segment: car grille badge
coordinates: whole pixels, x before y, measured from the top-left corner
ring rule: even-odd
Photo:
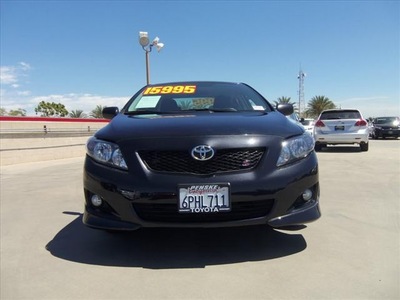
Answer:
[[[215,153],[212,147],[207,145],[200,145],[195,147],[194,147],[191,152],[192,157],[196,160],[202,161],[206,161],[210,159],[214,156],[214,152]]]

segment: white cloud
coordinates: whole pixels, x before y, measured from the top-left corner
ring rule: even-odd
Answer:
[[[0,69],[0,76],[1,84],[4,85],[9,85],[16,84],[17,80],[18,82],[17,76],[16,69],[15,67],[5,66],[1,66]]]
[[[28,63],[22,62],[20,62],[19,65],[22,70],[26,71],[31,69],[31,67]]]
[[[26,77],[28,76],[28,72],[32,69],[30,65],[28,63],[24,62],[19,62],[17,65],[13,66],[1,66],[0,69],[0,76],[1,84],[4,85],[9,85],[13,87],[13,88],[17,88],[21,85],[19,83],[22,77]]]
[[[24,109],[27,111],[27,115],[35,115],[34,109],[36,108],[40,101],[60,103],[65,105],[68,111],[79,109],[88,114],[98,105],[107,106],[117,106],[121,108],[130,97],[116,97],[96,95],[85,93],[77,94],[79,93],[56,94],[37,96],[32,95],[31,91],[24,89],[24,85],[32,67],[27,62],[20,62],[13,66],[1,66],[1,87],[0,91],[1,97],[1,101],[0,106],[8,111],[16,109]]]

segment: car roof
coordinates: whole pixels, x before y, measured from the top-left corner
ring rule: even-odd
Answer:
[[[329,112],[334,112],[338,111],[336,112],[347,111],[354,111],[361,112],[357,109],[350,108],[346,109],[330,109],[324,110],[320,113]]]
[[[238,82],[220,81],[199,81],[191,80],[189,81],[178,81],[164,82],[151,84],[147,85],[150,86],[169,85],[180,84],[184,83],[187,84],[194,83],[198,83],[213,84],[211,83],[218,84],[228,84],[235,85],[239,84],[248,85],[242,82]]]

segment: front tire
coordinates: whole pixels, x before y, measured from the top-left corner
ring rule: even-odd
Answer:
[[[321,151],[322,147],[322,145],[320,144],[315,144],[314,149],[316,152],[317,152]]]
[[[363,143],[361,144],[360,145],[361,151],[366,152],[368,151],[369,147],[369,143]]]

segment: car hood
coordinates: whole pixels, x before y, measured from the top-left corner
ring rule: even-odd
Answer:
[[[279,112],[274,111],[266,114],[259,112],[250,112],[236,113],[226,112],[222,113],[192,112],[174,114],[152,115],[128,115],[120,114],[113,118],[110,123],[96,133],[96,137],[102,139],[117,142],[128,139],[137,138],[147,138],[187,136],[231,135],[268,135],[279,136],[284,138],[300,134],[304,132],[302,126],[296,125]]]

